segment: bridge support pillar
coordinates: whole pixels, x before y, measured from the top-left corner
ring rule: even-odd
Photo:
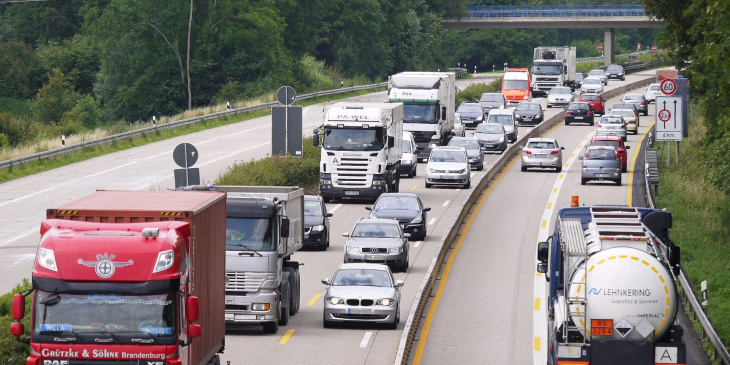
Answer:
[[[615,33],[613,28],[606,28],[604,34],[604,41],[603,45],[604,57],[604,64],[607,65],[613,64],[615,61]]]

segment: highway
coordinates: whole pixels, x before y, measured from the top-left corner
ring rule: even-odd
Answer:
[[[547,237],[555,211],[570,204],[571,195],[579,195],[582,204],[631,204],[631,190],[639,187],[627,185],[634,171],[633,165],[624,176],[622,187],[599,183],[580,186],[579,166],[574,159],[593,132],[593,127],[578,125],[564,126],[561,122],[544,135],[556,138],[565,147],[564,162],[570,165],[560,173],[533,170],[521,173],[517,158],[490,185],[452,250],[453,260],[442,274],[443,288],[434,293],[426,332],[421,330],[417,348],[412,351],[411,362],[424,364],[471,363],[530,364],[544,354],[544,341],[539,332],[540,288],[545,279],[535,275],[535,244]],[[393,362],[407,316],[441,239],[454,220],[469,190],[446,188],[424,189],[423,182],[425,163],[420,163],[416,178],[401,180],[401,191],[414,191],[431,210],[428,215],[428,238],[424,241],[412,242],[409,271],[394,275],[405,282],[402,292],[401,323],[396,331],[370,326],[359,326],[324,329],[322,325],[322,297],[325,287],[320,280],[331,275],[343,259],[344,232],[350,230],[354,222],[368,213],[364,208],[369,202],[335,200],[327,206],[333,212],[331,246],[326,252],[306,251],[295,254],[294,259],[302,263],[302,299],[300,312],[275,334],[265,335],[260,326],[233,328],[226,332],[226,350],[221,359],[224,364],[269,364],[278,363],[389,364]],[[0,273],[4,278],[1,289],[6,292],[23,279],[29,278],[37,246],[39,222],[45,217],[45,210],[82,197],[97,189],[150,190],[170,189],[174,186],[172,150],[181,142],[194,144],[200,153],[198,164],[203,182],[211,182],[233,162],[264,158],[270,151],[270,117],[262,117],[107,155],[24,178],[0,184]],[[304,107],[303,117],[305,134],[322,123],[324,104]],[[641,118],[639,134],[628,136],[629,162],[635,157],[639,141],[653,119],[650,108],[650,116]],[[361,101],[386,101],[385,91],[350,99]],[[627,76],[626,83],[653,76],[653,70],[643,74]],[[493,165],[500,155],[487,154],[484,167]],[[473,171],[472,186],[487,173]],[[457,81],[460,89],[475,79]],[[546,118],[556,113],[559,109],[547,109]],[[623,83],[611,80],[608,90]],[[529,129],[520,127],[520,137]]]

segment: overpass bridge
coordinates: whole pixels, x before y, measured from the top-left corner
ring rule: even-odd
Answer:
[[[604,36],[604,64],[612,64],[615,60],[615,38],[614,29],[621,28],[659,28],[664,27],[665,23],[646,13],[643,5],[592,5],[588,6],[474,6],[466,7],[466,17],[454,19],[444,19],[442,23],[444,29],[514,29],[518,28],[535,29],[571,29],[578,28],[605,29]]]

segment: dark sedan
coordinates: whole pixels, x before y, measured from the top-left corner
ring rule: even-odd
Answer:
[[[515,110],[517,124],[521,126],[529,124],[538,124],[544,121],[544,112],[541,104],[537,102],[523,102],[525,101],[519,103]]]
[[[569,125],[576,122],[583,123],[587,123],[592,126],[594,123],[594,114],[589,103],[581,102],[574,102],[569,104],[567,109],[565,113],[565,125]]]
[[[413,240],[425,240],[426,236],[427,212],[432,209],[429,207],[424,207],[420,199],[416,194],[410,193],[384,193],[378,198],[373,207],[364,207],[371,212],[369,218],[387,218],[396,219],[400,224],[404,232],[410,234]]]
[[[329,218],[333,214],[327,212],[325,204],[320,196],[312,195],[304,195],[304,226],[305,236],[304,247],[312,247],[323,251],[329,247],[330,239],[329,229],[330,227]]]
[[[472,129],[483,122],[485,113],[483,107],[478,103],[466,102],[461,104],[458,108],[456,112],[461,116],[462,123],[465,128],[470,128]]]

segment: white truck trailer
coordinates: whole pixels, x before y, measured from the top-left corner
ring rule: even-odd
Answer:
[[[538,272],[544,273],[549,283],[548,298],[547,364],[581,364],[590,365],[613,364],[686,364],[686,352],[682,337],[682,329],[675,320],[679,301],[675,280],[679,267],[679,249],[669,240],[668,230],[671,226],[671,213],[654,209],[623,206],[585,206],[560,209],[553,234],[547,241],[538,244]]]
[[[567,86],[575,89],[576,57],[576,47],[557,47],[549,46],[551,47],[538,47],[534,48],[534,55],[531,69],[532,75],[532,81],[531,88],[533,97],[547,95],[551,88],[558,86]]]
[[[320,175],[320,194],[326,203],[333,198],[355,198],[376,200],[383,192],[399,192],[399,175],[403,133],[404,107],[402,103],[355,103],[339,102],[326,109],[324,123],[321,129],[315,129],[313,141],[315,146],[321,146]]]
[[[447,145],[451,138],[454,126],[456,85],[456,77],[454,72],[402,72],[389,77],[388,96],[390,102],[401,102],[404,106],[404,130],[412,132],[418,147],[418,159],[428,159],[432,146]]]

